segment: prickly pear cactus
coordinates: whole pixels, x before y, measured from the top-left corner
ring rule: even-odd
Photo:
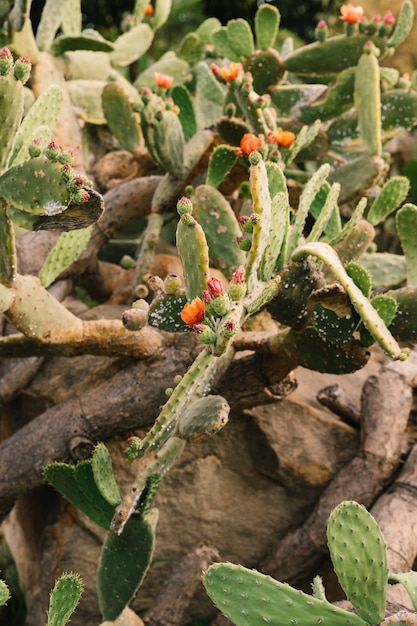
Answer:
[[[138,515],[132,515],[126,525],[121,535],[109,533],[103,547],[97,574],[97,583],[99,604],[104,620],[115,620],[134,596],[148,569],[151,561],[154,548],[154,530],[157,520],[157,513],[155,509],[144,519]]]
[[[355,502],[343,502],[334,509],[328,520],[327,537],[332,562],[340,583],[347,596],[361,617],[368,623],[374,625],[379,624],[385,616],[386,594],[388,578],[388,571],[386,545],[380,529],[377,523],[364,507]]]
[[[364,626],[368,623],[358,616],[335,607],[329,603],[307,595],[300,591],[253,570],[229,563],[217,563],[210,566],[203,576],[203,583],[209,596],[220,611],[237,626],[262,626],[266,623],[277,626],[287,623],[297,623],[306,626],[312,626],[316,624],[328,624],[328,626]]]
[[[61,576],[57,581],[51,593],[48,614],[48,619],[47,626],[65,626],[76,607],[80,599],[83,589],[83,584],[81,579],[77,574],[67,573]]]

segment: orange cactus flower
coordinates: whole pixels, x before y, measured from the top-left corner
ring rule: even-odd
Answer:
[[[278,130],[276,133],[276,143],[280,146],[285,147],[283,148],[288,148],[292,146],[295,140],[295,135],[293,132],[285,130]]]
[[[145,9],[144,15],[147,16],[152,16],[154,12],[153,6],[150,4],[148,4]]]
[[[360,22],[364,16],[364,9],[360,6],[355,7],[354,5],[349,4],[341,6],[341,14],[340,19],[345,22],[351,24],[356,24]]]
[[[173,77],[162,73],[155,73],[154,76],[155,81],[158,87],[166,89],[169,89],[172,85],[173,81]]]
[[[233,62],[227,66],[221,67],[219,73],[222,78],[228,82],[231,82],[236,79],[243,70],[243,65],[239,62]]]
[[[240,142],[240,148],[239,153],[247,156],[254,151],[258,150],[262,143],[261,139],[257,136],[251,133],[247,133],[243,135],[243,136]]]
[[[205,306],[202,300],[198,296],[189,303],[185,304],[181,313],[181,319],[188,325],[192,327],[196,324],[200,323],[203,321],[205,313]]]

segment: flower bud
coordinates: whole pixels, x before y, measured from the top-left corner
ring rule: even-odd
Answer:
[[[230,281],[228,288],[228,294],[232,301],[237,301],[241,299],[246,293],[247,287],[245,279],[245,270],[244,266],[239,266],[235,271]]]
[[[192,214],[193,208],[193,206],[191,200],[185,196],[184,196],[178,200],[177,205],[177,211],[180,216],[184,215],[185,213]]]
[[[164,290],[167,295],[177,295],[181,288],[181,279],[179,275],[171,273],[167,275],[164,280]]]
[[[12,71],[14,62],[12,54],[7,46],[0,49],[0,75],[4,76]]]
[[[22,56],[15,62],[13,70],[15,78],[21,82],[22,84],[26,83],[30,75],[32,65],[30,59],[26,56]]]
[[[246,237],[240,236],[236,238],[236,240],[240,249],[247,252],[250,251],[251,247],[251,240]]]
[[[61,151],[58,145],[55,141],[51,141],[48,145],[45,151],[45,154],[49,160],[53,161],[57,160],[61,152]]]
[[[206,324],[198,323],[193,326],[193,330],[195,331],[198,336],[199,340],[208,345],[213,345],[216,341],[216,335],[214,331],[211,327]]]
[[[209,314],[213,315],[215,317],[222,317],[228,313],[230,309],[230,301],[229,297],[226,293],[222,293],[224,294],[217,297],[212,298],[207,306],[207,310]]]
[[[328,26],[325,20],[320,20],[317,24],[315,31],[315,34],[316,38],[319,42],[323,42],[327,39],[329,32]]]
[[[29,156],[32,158],[38,157],[41,153],[41,142],[39,138],[35,138],[29,146],[28,148]]]
[[[236,323],[232,320],[228,319],[230,320],[226,320],[221,328],[221,334],[226,338],[230,338],[234,336],[236,332]]]
[[[216,298],[225,294],[225,290],[222,282],[216,277],[211,277],[207,282],[208,291],[211,297],[212,298]]]

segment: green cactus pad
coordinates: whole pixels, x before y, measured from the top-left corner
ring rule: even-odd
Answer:
[[[35,223],[36,223],[38,218],[36,215],[32,215],[15,207],[9,205],[7,208],[7,213],[12,222],[21,228],[27,230],[32,231]]]
[[[66,0],[65,5],[65,11],[63,11],[61,22],[61,27],[64,35],[69,35],[73,36],[77,35],[81,33],[82,25],[82,21],[81,0]]]
[[[83,584],[82,580],[78,574],[70,573],[65,573],[57,580],[51,593],[48,614],[48,619],[47,626],[65,626],[76,607],[81,597],[83,590]]]
[[[233,62],[236,62],[240,60],[240,56],[234,49],[229,40],[228,36],[227,27],[223,26],[215,31],[213,34],[213,42],[215,46],[217,54],[221,57],[224,57],[228,59]]]
[[[331,626],[365,626],[366,622],[357,616],[306,594],[256,571],[247,569],[241,566],[228,563],[217,563],[210,566],[203,576],[203,584],[209,596],[218,609],[237,626],[262,626],[266,623],[276,626],[293,623],[308,626],[319,624]]]
[[[0,606],[3,606],[10,599],[11,595],[8,587],[4,581],[0,579]]]
[[[216,147],[210,156],[206,179],[206,184],[216,188],[219,186],[235,164],[237,159],[234,149],[230,146],[223,144],[216,146]]]
[[[11,286],[14,280],[16,269],[17,259],[16,254],[14,229],[10,218],[7,213],[3,202],[0,199],[0,283],[7,286]]]
[[[190,67],[187,61],[181,59],[172,51],[167,51],[159,60],[152,64],[140,74],[134,84],[139,91],[142,86],[148,86],[152,89],[155,85],[155,73],[160,73],[169,75],[173,77],[175,83],[182,83],[189,77]]]
[[[49,0],[47,0],[44,7],[41,15],[41,19],[36,32],[36,43],[39,49],[45,51],[49,51],[55,36],[61,24],[62,19],[62,15],[64,11],[64,5],[60,2],[56,2]]]
[[[9,203],[26,212],[39,215],[44,214],[53,214],[65,210],[69,204],[70,196],[65,180],[61,175],[61,166],[54,162],[48,160],[46,156],[42,155],[19,164],[8,169],[0,178],[0,193]]]
[[[391,132],[400,129],[409,130],[414,127],[417,114],[417,95],[415,91],[396,90],[386,92],[381,95],[381,119],[382,129],[386,132]]]
[[[201,58],[203,51],[204,47],[197,33],[191,32],[185,35],[182,40],[179,46],[177,53],[180,58],[182,58],[191,64],[197,63]]]
[[[174,296],[168,295],[162,298],[152,301],[149,312],[148,324],[164,331],[173,332],[185,332],[188,328],[187,326],[182,320],[180,316],[183,308],[187,301],[186,296]]]
[[[343,264],[359,258],[367,249],[372,242],[375,236],[375,228],[368,222],[360,218],[356,221],[355,216],[355,212],[363,213],[366,203],[366,199],[362,199],[355,210],[352,216],[342,229],[339,234],[332,238],[329,243],[334,247]]]
[[[403,585],[409,595],[415,611],[417,611],[417,572],[413,571],[401,573],[395,573],[389,572],[388,579],[388,584],[395,584],[399,583]]]
[[[405,256],[407,272],[407,281],[408,285],[417,285],[417,244],[415,236],[417,225],[417,206],[408,202],[396,213],[396,224],[402,248]]]
[[[110,505],[117,506],[121,501],[122,497],[114,475],[111,459],[107,447],[101,442],[95,446],[92,458],[92,466],[95,482],[101,494]]]
[[[386,325],[388,328],[396,315],[398,308],[398,304],[395,298],[392,297],[385,294],[379,294],[371,299],[371,304],[377,311],[379,315]],[[367,347],[371,346],[375,342],[374,338],[364,325],[360,327],[360,340],[362,344]]]
[[[205,63],[201,61],[194,69],[196,83],[194,105],[198,128],[206,128],[215,123],[222,114],[225,96],[225,87],[218,82],[211,71]]]
[[[390,296],[394,297],[398,304],[398,311],[392,323],[390,324],[389,329],[395,338],[400,341],[415,341],[417,338],[417,287],[411,286],[385,292]]]
[[[135,513],[129,519],[120,535],[109,533],[103,546],[97,573],[97,584],[99,605],[104,620],[115,620],[134,596],[148,569],[151,561],[154,548],[154,530],[149,522]]]
[[[309,212],[315,220],[318,220],[326,204],[330,189],[331,188],[327,181],[325,181],[315,197],[309,208]],[[328,220],[323,230],[325,236],[329,238],[337,237],[341,230],[341,221],[339,209],[336,204],[331,212]]]
[[[380,156],[382,151],[381,120],[381,108],[380,77],[379,64],[375,53],[372,51],[368,53],[366,51],[359,60],[355,75],[354,101],[358,116],[358,120],[359,132],[369,154]]]
[[[27,143],[36,137],[36,128],[47,126],[52,131],[56,126],[61,109],[63,100],[63,93],[61,88],[57,85],[53,84],[48,87],[37,99],[25,116],[16,134],[14,146],[10,159],[9,165],[14,164],[19,154],[25,146],[27,151]],[[23,160],[20,156],[18,160]]]
[[[178,430],[179,435],[188,441],[193,442],[216,433],[220,430],[227,424],[230,407],[226,400],[222,396],[209,395],[193,401],[179,417]]]
[[[317,42],[298,48],[285,58],[285,69],[296,74],[305,75],[311,74],[315,75],[324,74],[330,74],[339,72],[350,67],[356,66],[363,52],[363,48],[366,42],[371,40],[383,53],[387,46],[386,41],[378,37],[371,37],[368,35],[360,35],[353,37],[347,37],[342,35],[329,38],[324,42]]]
[[[387,253],[366,253],[360,256],[360,263],[368,270],[372,278],[372,283],[375,289],[392,288],[401,285],[406,279],[406,265],[404,256],[402,255]]]
[[[113,82],[107,84],[102,91],[102,103],[103,111],[107,121],[108,126],[123,148],[133,153],[143,144],[142,135],[137,114],[133,110],[129,96],[125,89],[119,84]]]
[[[364,507],[356,502],[346,501],[336,507],[332,512],[329,518],[327,528],[327,539],[334,568],[340,583],[348,598],[362,618],[371,625],[379,624],[384,618],[385,613],[388,572],[386,546],[382,533],[375,519],[368,513]]]
[[[216,189],[208,185],[200,185],[195,191],[191,199],[193,204],[193,214],[203,229],[209,249],[210,258],[214,266],[221,270],[229,280],[235,269],[245,263],[245,254],[237,245],[236,238],[242,234],[234,213],[230,205],[222,194]]]
[[[259,8],[255,16],[255,28],[256,44],[257,48],[266,51],[274,45],[277,36],[281,18],[279,10],[274,6],[267,4],[263,4]]]
[[[397,47],[407,38],[412,29],[414,17],[414,8],[411,0],[405,0],[402,4],[400,13],[397,19],[394,31],[388,42],[389,47]]]
[[[103,80],[87,79],[75,79],[67,82],[67,89],[71,100],[72,106],[76,108],[77,114],[81,119],[91,124],[103,125],[107,122],[103,111],[101,95],[103,90],[107,83]]]
[[[298,263],[290,262],[280,271],[281,281],[281,286],[277,295],[269,304],[267,308],[273,318],[282,324],[297,329],[301,329],[306,325],[310,318],[311,313],[308,306],[308,298],[314,291],[324,286],[325,282],[323,277],[316,265],[308,261]]]
[[[192,137],[197,131],[197,122],[192,99],[190,93],[186,87],[182,85],[176,85],[171,90],[171,96],[175,104],[179,107],[180,111],[178,116],[183,128],[186,140]]]
[[[107,530],[110,526],[111,521],[114,515],[115,507],[109,504],[106,499],[102,496],[95,483],[91,460],[80,462],[75,466],[60,462],[55,462],[47,465],[44,469],[44,474],[47,481],[68,500],[75,506],[88,516],[94,522]]]
[[[111,52],[114,50],[114,46],[111,42],[106,40],[96,31],[92,29],[86,29],[81,34],[73,36],[67,36],[63,35],[56,38],[53,43],[50,49],[51,53],[57,56],[61,55],[67,51],[86,50],[107,52]]]
[[[268,92],[279,83],[285,73],[283,61],[281,57],[277,51],[273,49],[267,50],[258,50],[245,60],[244,65],[244,70],[251,73],[253,78],[253,90],[260,94],[264,94]]]
[[[62,233],[53,248],[49,253],[39,273],[39,278],[42,285],[46,288],[58,277],[60,273],[74,262],[84,250],[91,236],[92,226],[88,228]]]
[[[279,192],[274,195],[271,202],[271,213],[272,217],[270,230],[267,244],[261,261],[260,276],[261,280],[269,280],[276,267],[284,242],[286,238],[289,219],[288,218],[290,208],[287,194],[283,192]]]
[[[225,143],[231,144],[233,146],[239,146],[241,140],[244,134],[251,132],[251,128],[247,122],[241,118],[222,116],[216,120],[216,130]]]
[[[168,18],[171,11],[172,4],[172,0],[155,0],[154,12],[153,16],[152,25],[154,30],[161,28],[165,23]]]
[[[113,44],[114,49],[110,54],[111,64],[116,67],[125,67],[133,63],[146,53],[152,43],[154,36],[154,32],[148,24],[142,23],[134,26],[129,30],[118,37]]]
[[[8,163],[9,158],[14,145],[15,137],[22,119],[24,105],[23,90],[23,85],[11,73],[0,77],[0,126],[2,130],[0,136],[0,175],[4,170]]]
[[[380,159],[374,157],[368,154],[365,154],[357,158],[349,161],[347,163],[335,168],[329,175],[328,180],[330,183],[339,182],[341,186],[341,190],[339,200],[341,204],[358,197],[361,193],[362,194],[373,185],[374,185],[381,173],[381,166]]]
[[[158,156],[158,161],[167,172],[175,179],[181,179],[184,172],[184,150],[185,140],[182,126],[178,116],[172,111],[164,111],[162,114],[162,119],[156,122],[154,129],[154,147]]]
[[[376,225],[381,222],[390,214],[398,208],[406,198],[410,189],[410,182],[408,178],[404,176],[394,176],[385,183],[376,199],[369,210],[367,215],[367,219],[371,224]]]
[[[180,219],[177,226],[176,236],[177,246],[184,270],[185,289],[188,300],[192,300],[196,297],[201,297],[202,293],[207,287],[207,281],[209,277],[209,251],[204,231],[200,224],[189,214],[185,214]]]
[[[354,261],[351,261],[344,265],[347,274],[354,282],[360,289],[365,296],[369,298],[371,293],[372,283],[371,276],[368,270],[360,264]]]
[[[227,27],[227,36],[229,44],[239,57],[247,57],[253,54],[255,48],[253,36],[251,29],[247,21],[241,18],[228,20]]]
[[[331,83],[325,92],[321,95],[317,101],[308,106],[303,109],[300,117],[303,122],[309,124],[318,119],[325,121],[332,119],[339,116],[345,111],[351,108],[353,104],[353,97],[355,77],[355,68],[349,68],[339,73],[334,83]]]

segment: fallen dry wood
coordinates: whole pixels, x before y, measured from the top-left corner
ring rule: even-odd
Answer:
[[[181,623],[181,619],[193,596],[201,584],[201,575],[212,563],[221,560],[218,551],[213,547],[201,543],[192,553],[186,555],[174,569],[164,586],[161,590],[154,604],[144,618],[146,626],[177,626]]]
[[[193,334],[163,334],[163,344],[156,357],[136,362],[96,387],[49,409],[27,424],[0,445],[0,518],[7,514],[16,498],[27,493],[43,484],[42,470],[45,465],[54,460],[73,461],[88,457],[97,441],[105,441],[118,434],[127,434],[137,429],[149,426],[158,415],[159,407],[166,402],[165,389],[172,385],[176,374],[183,374],[201,348]],[[223,395],[232,407],[251,407],[280,399],[293,390],[295,384],[292,378],[281,380],[281,386],[270,384],[269,376],[274,374],[262,368],[262,361],[256,361],[256,355],[250,355],[233,362],[214,391]]]
[[[344,500],[355,500],[369,508],[386,486],[399,462],[401,442],[407,423],[411,407],[412,391],[410,385],[397,369],[383,370],[379,376],[370,376],[364,385],[361,401],[362,427],[362,442],[358,455],[342,470],[336,476],[322,494],[314,510],[303,526],[291,532],[279,541],[260,565],[261,570],[283,581],[294,582],[309,569],[313,570],[316,563],[326,551],[326,530],[327,520],[333,508]]]

